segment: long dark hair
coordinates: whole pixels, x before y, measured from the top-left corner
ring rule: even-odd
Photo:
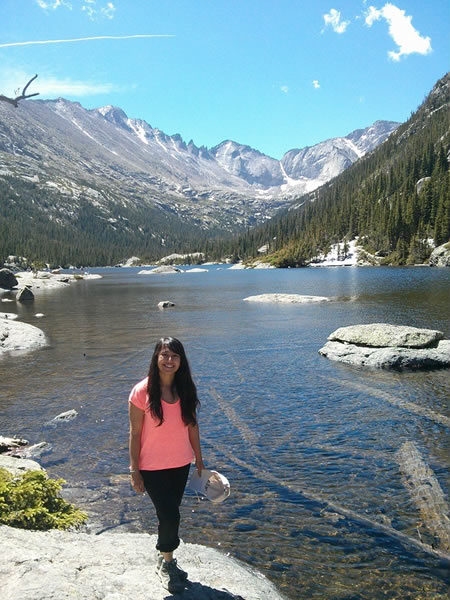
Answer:
[[[158,366],[158,357],[163,348],[167,348],[172,352],[180,355],[180,365],[174,376],[173,388],[180,399],[182,418],[185,425],[197,425],[196,410],[200,403],[197,394],[197,390],[192,378],[189,365],[183,345],[178,339],[170,337],[163,337],[156,343],[153,355],[151,359],[148,374],[147,391],[149,402],[149,409],[152,416],[159,420],[158,427],[164,422],[161,400],[161,393],[160,378]]]

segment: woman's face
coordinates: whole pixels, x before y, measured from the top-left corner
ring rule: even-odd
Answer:
[[[158,361],[157,363],[160,375],[165,374],[174,374],[179,369],[181,360],[179,355],[173,352],[167,347],[163,347],[158,355]]]

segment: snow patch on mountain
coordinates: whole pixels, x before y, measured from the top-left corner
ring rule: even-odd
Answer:
[[[358,236],[348,242],[343,242],[332,245],[329,252],[325,255],[321,254],[315,257],[308,266],[315,267],[354,266],[358,265],[358,255],[361,248],[358,244]]]

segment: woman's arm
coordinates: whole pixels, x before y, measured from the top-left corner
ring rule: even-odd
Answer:
[[[139,459],[141,440],[141,435],[144,416],[144,411],[135,406],[133,403],[129,402],[129,419],[130,425],[129,446],[131,481],[133,489],[138,493],[143,493],[145,489],[142,477],[139,470]]]
[[[196,426],[190,425],[188,426],[189,436],[190,443],[193,449],[195,456],[195,461],[197,470],[199,475],[201,475],[201,472],[204,468],[200,443],[199,428],[198,424],[194,425]]]

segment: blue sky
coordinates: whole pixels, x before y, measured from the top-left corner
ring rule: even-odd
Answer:
[[[180,133],[185,140],[210,147],[230,138],[279,159],[288,149],[299,148],[367,126],[379,119],[403,121],[415,110],[437,80],[449,70],[450,0],[396,0],[389,2],[370,0],[4,0],[0,1],[0,93],[10,96],[36,73],[40,74],[28,92],[40,92],[40,98],[66,97],[90,108],[111,104],[123,108],[129,117],[140,118],[170,134]],[[53,43],[49,41],[97,37],[116,36],[123,39],[100,39]],[[167,37],[126,37],[138,35],[171,36]],[[43,44],[22,43],[39,41]]]

